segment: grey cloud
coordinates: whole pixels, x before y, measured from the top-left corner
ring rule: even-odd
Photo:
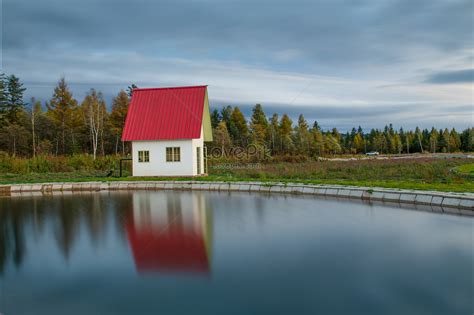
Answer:
[[[427,83],[442,84],[465,83],[474,83],[474,69],[463,69],[465,70],[460,70],[446,71],[434,73],[430,75],[426,81]]]
[[[55,0],[32,1],[24,0],[4,0],[4,49],[44,49],[48,51],[70,47],[76,49],[110,49],[146,51],[150,53],[188,55],[204,57],[214,56],[243,58],[256,62],[267,62],[269,53],[287,49],[303,50],[303,57],[318,63],[347,64],[399,62],[406,58],[405,51],[408,45],[424,46],[436,49],[460,49],[471,45],[471,36],[465,30],[470,28],[471,18],[468,10],[471,5],[470,0],[453,2],[423,0],[417,1],[330,1],[326,2],[304,1],[170,1],[136,1],[110,0],[92,1],[88,0],[63,2]]]
[[[224,76],[227,80],[220,88],[226,91],[238,86],[244,76],[235,76],[226,68],[221,70],[218,75],[206,68],[166,63],[155,60],[170,58],[182,59],[197,63],[209,61],[218,63],[235,62],[244,66],[268,70],[275,74],[280,72],[323,75],[345,79],[380,81],[380,86],[392,86],[394,82],[402,86],[413,85],[407,78],[416,75],[417,67],[444,68],[436,63],[454,56],[463,57],[467,64],[472,57],[465,57],[472,47],[472,20],[473,2],[469,0],[450,1],[436,0],[390,0],[382,1],[360,0],[305,1],[201,0],[188,1],[172,0],[143,0],[139,1],[111,0],[3,0],[2,16],[3,70],[8,73],[14,73],[27,83],[29,96],[49,98],[57,79],[64,74],[79,100],[90,87],[97,87],[109,98],[132,82],[141,86],[195,84],[194,80],[218,82]],[[420,115],[416,106],[377,106],[373,101],[371,106],[306,106],[274,104],[263,105],[271,112],[283,113],[282,106],[294,120],[301,111],[309,121],[323,120],[327,126],[348,126],[359,124],[377,127],[390,121],[414,124],[416,119],[427,125],[438,122],[444,125],[443,114],[452,114],[453,123],[464,126],[473,124],[462,119],[469,112],[458,102],[436,110],[436,116]],[[426,81],[431,83],[466,82],[466,78],[472,80],[472,70],[468,73],[433,73]],[[405,103],[412,100],[407,96],[390,94],[389,88],[377,94],[377,99]],[[330,91],[321,87],[319,92],[329,98],[352,94],[342,85]],[[223,105],[236,99],[213,100],[210,93],[212,104]],[[269,75],[266,79],[269,86],[274,78]],[[425,100],[423,94],[412,101]],[[252,104],[248,104],[244,109],[247,114]],[[262,94],[261,99],[274,99]],[[254,89],[261,91],[257,81]],[[249,76],[247,81],[258,80]],[[365,94],[357,98],[365,100]]]

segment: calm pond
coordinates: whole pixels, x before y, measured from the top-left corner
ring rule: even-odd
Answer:
[[[105,192],[17,198],[0,197],[0,313],[6,315],[35,314],[88,314],[378,314],[473,314],[473,218],[404,209],[395,206],[311,197],[239,193],[151,191],[131,192]]]

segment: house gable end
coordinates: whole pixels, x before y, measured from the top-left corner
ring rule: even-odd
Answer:
[[[205,142],[209,142],[213,141],[212,130],[212,128],[210,116],[210,109],[209,105],[207,89],[206,90],[204,102],[202,119],[203,131],[203,138]]]

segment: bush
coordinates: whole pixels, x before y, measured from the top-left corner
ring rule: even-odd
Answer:
[[[31,158],[26,158],[12,157],[5,153],[0,151],[0,174],[12,173],[17,174],[48,173],[73,172],[76,171],[82,172],[107,171],[118,168],[120,156],[112,156],[98,157],[95,161],[92,156],[87,154],[80,154],[69,156],[63,156],[41,155]]]

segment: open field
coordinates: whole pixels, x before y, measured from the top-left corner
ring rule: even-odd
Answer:
[[[472,159],[465,158],[439,159],[428,158],[424,159],[418,158],[414,159],[374,159],[370,160],[306,162],[302,163],[277,163],[261,164],[257,167],[249,169],[237,167],[217,168],[211,165],[210,178],[215,179],[273,181],[300,182],[315,184],[334,184],[360,186],[447,191],[460,192],[474,192],[474,164]]]
[[[358,186],[447,191],[460,192],[474,192],[474,159],[459,156],[438,158],[428,157],[424,158],[419,156],[414,158],[392,159],[369,159],[334,161],[308,161],[300,163],[281,162],[248,164],[240,162],[227,163],[214,161],[209,162],[209,176],[194,179],[205,181],[241,181],[298,182],[316,184],[334,184]],[[0,184],[21,183],[50,182],[114,181],[127,180],[155,180],[158,178],[130,178],[130,170],[124,170],[124,177],[118,177],[118,157],[101,159],[94,161],[88,157],[58,158],[51,157],[32,160],[15,161],[15,165],[3,165],[3,169],[0,173]],[[7,166],[16,168],[17,172],[6,171]],[[106,176],[113,169],[112,176]],[[187,181],[191,178],[179,178]]]

